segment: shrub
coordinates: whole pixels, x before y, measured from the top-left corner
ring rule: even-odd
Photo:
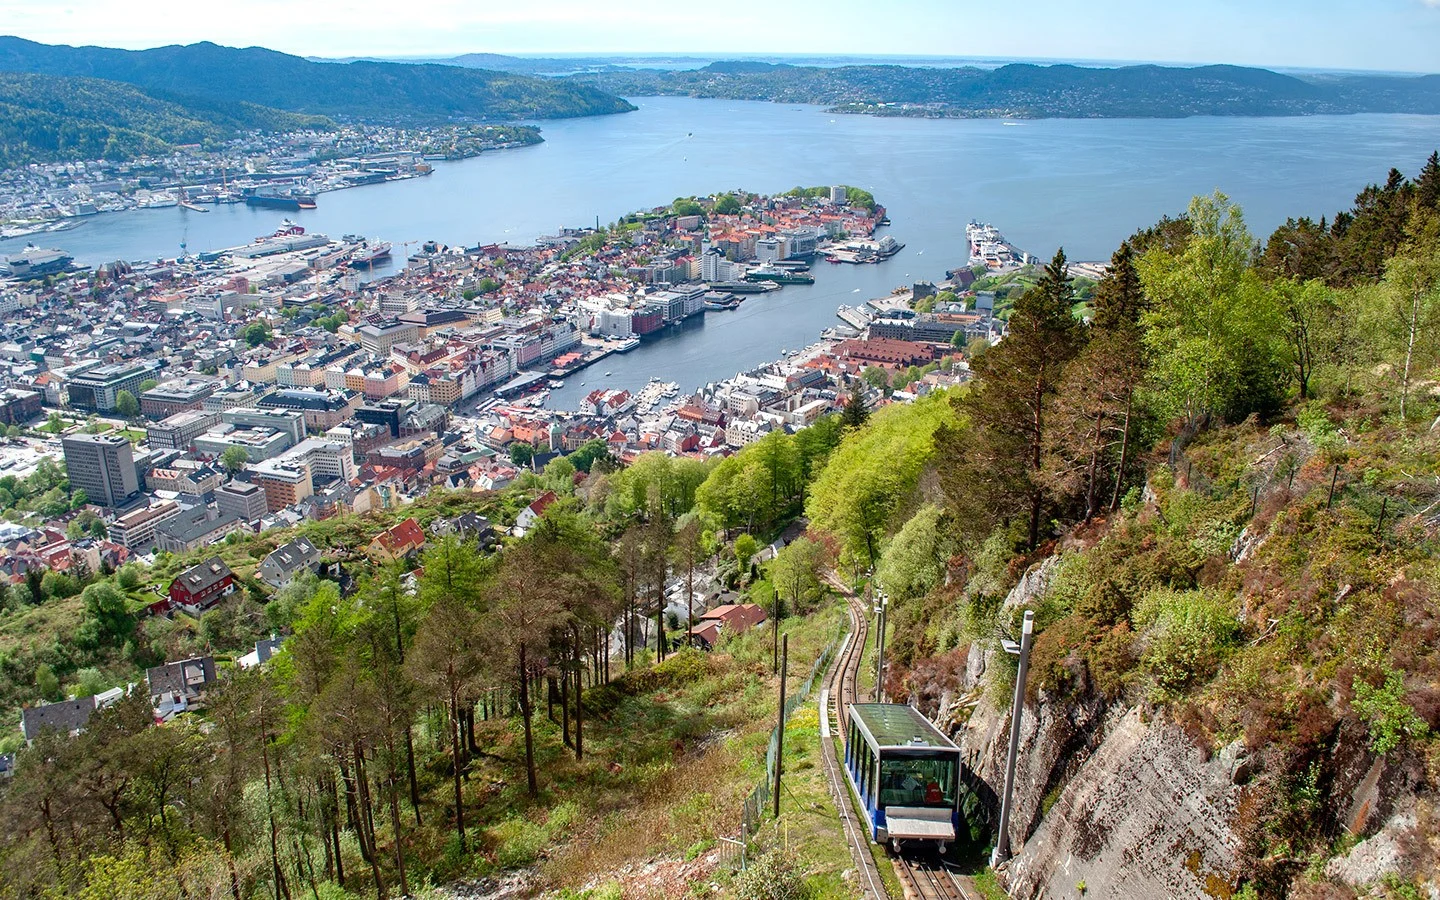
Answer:
[[[1195,683],[1206,680],[1215,674],[1224,658],[1239,636],[1239,624],[1229,608],[1209,592],[1156,589],[1147,595],[1136,610],[1136,624],[1145,629],[1147,645],[1143,658],[1144,666],[1161,695],[1176,695]]]
[[[810,892],[794,856],[776,846],[754,860],[735,881],[735,894],[738,900],[806,900]]]
[[[1406,737],[1419,739],[1426,736],[1428,728],[1405,699],[1405,689],[1401,672],[1388,670],[1383,686],[1377,688],[1360,679],[1354,681],[1352,707],[1366,725],[1370,735],[1370,748],[1374,752],[1383,756],[1398,747]]]

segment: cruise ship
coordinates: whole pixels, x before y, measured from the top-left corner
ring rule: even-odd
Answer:
[[[1016,249],[1006,241],[999,231],[993,225],[971,221],[965,228],[970,250],[970,264],[982,264],[989,268],[999,268],[1020,262],[1020,255]]]
[[[388,242],[380,242],[372,244],[365,244],[358,248],[351,257],[349,263],[352,268],[370,268],[391,255],[392,245]]]
[[[5,270],[10,277],[19,279],[38,278],[65,271],[73,261],[73,257],[63,251],[55,249],[42,249],[29,244],[23,251],[8,258]]]

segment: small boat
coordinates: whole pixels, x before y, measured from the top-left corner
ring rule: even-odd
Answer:
[[[612,373],[608,371],[604,373],[605,378],[606,377],[610,377]]]

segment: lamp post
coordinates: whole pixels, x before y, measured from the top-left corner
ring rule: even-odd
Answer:
[[[1009,640],[1002,640],[1002,647],[1008,654],[1020,656],[1012,707],[1012,719],[997,841],[990,861],[992,868],[1004,862],[1010,857],[1008,828],[1012,807],[1013,791],[1028,666],[1033,637],[1033,611],[1027,609],[1024,614],[1021,640],[1019,644]]]
[[[882,590],[876,589],[876,596],[877,600],[875,608],[878,618],[877,655],[877,670],[875,694],[875,702],[881,703],[885,702],[883,681],[884,675],[884,651],[888,603],[889,599],[887,594]]]

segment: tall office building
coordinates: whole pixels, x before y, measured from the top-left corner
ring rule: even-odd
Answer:
[[[111,507],[121,506],[140,495],[140,480],[129,439],[118,435],[95,435],[81,434],[65,437],[62,442],[67,472],[72,489],[83,489],[90,502]]]

